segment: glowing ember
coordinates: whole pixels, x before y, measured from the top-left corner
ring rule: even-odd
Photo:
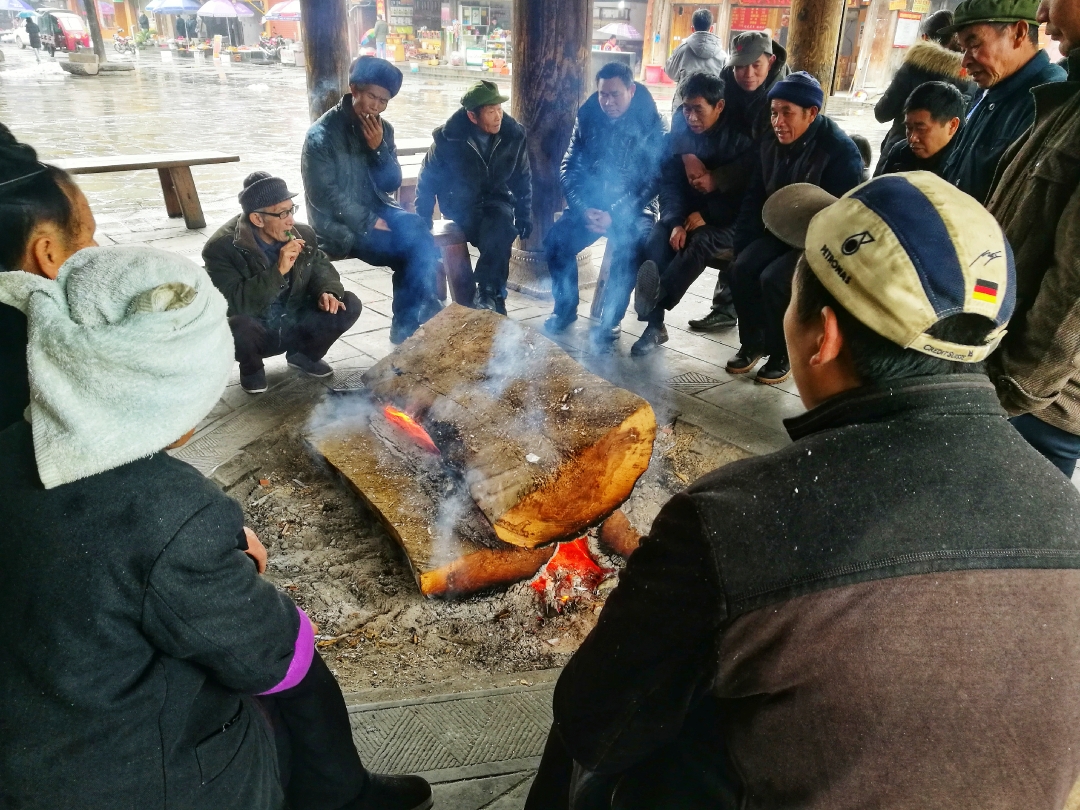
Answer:
[[[428,451],[437,454],[439,450],[425,429],[407,413],[387,404],[384,409],[384,415],[388,423],[403,432],[416,444]]]
[[[557,551],[541,570],[531,586],[540,597],[548,597],[557,610],[561,610],[563,606],[583,593],[593,593],[602,581],[610,575],[611,571],[600,567],[592,557],[585,536],[572,541],[559,544]]]

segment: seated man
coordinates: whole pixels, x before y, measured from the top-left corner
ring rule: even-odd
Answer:
[[[929,171],[941,175],[941,169],[956,143],[956,134],[961,129],[965,116],[965,100],[957,88],[945,82],[933,81],[922,84],[912,91],[904,106],[906,140],[895,144],[882,162],[878,174],[914,171]]]
[[[0,272],[0,300],[28,315],[31,401],[28,417],[0,431],[0,611],[19,620],[0,628],[0,792],[4,806],[32,810],[172,807],[211,810],[417,810],[431,806],[431,788],[419,777],[390,777],[367,773],[356,751],[341,690],[314,647],[314,627],[288,595],[259,576],[267,564],[266,550],[243,524],[241,507],[200,473],[164,451],[182,445],[223,394],[234,357],[225,301],[202,269],[174,253],[137,246],[80,249],[60,267],[55,279],[24,272]]]
[[[433,133],[433,145],[425,158],[418,177],[416,211],[430,228],[436,200],[443,215],[460,226],[469,240],[480,252],[473,275],[476,288],[475,306],[505,314],[506,284],[513,241],[519,236],[524,239],[531,233],[531,178],[525,131],[519,123],[504,113],[502,105],[509,98],[501,95],[495,82],[479,81],[461,99],[462,108]]]
[[[345,292],[335,268],[316,244],[315,232],[293,220],[297,208],[284,180],[256,171],[247,177],[239,197],[242,212],[218,229],[203,248],[202,255],[209,276],[227,300],[242,390],[254,395],[268,390],[263,359],[285,353],[288,365],[314,377],[327,377],[334,371],[322,358],[335,341],[355,323],[361,312],[361,301],[352,293]]]
[[[783,318],[791,293],[791,281],[798,253],[763,229],[761,212],[766,199],[780,188],[795,183],[812,183],[837,196],[860,184],[864,165],[857,146],[832,120],[819,113],[824,96],[819,82],[811,75],[802,71],[791,74],[769,90],[773,134],[760,147],[759,160],[737,221],[734,242],[736,260],[731,270],[732,290],[739,323],[740,351],[725,365],[729,374],[748,374],[764,355],[769,358],[756,376],[757,383],[778,384],[787,380],[791,369],[784,340]]]
[[[1062,68],[1051,63],[1046,52],[1040,49],[1037,16],[1038,0],[964,0],[955,8],[953,25],[941,33],[955,32],[964,53],[963,66],[979,88],[986,91],[972,109],[955,147],[942,167],[941,176],[981,202],[985,202],[1001,158],[1005,152],[1033,123],[1035,111],[1031,88],[1048,83],[1064,81],[1067,75]]]
[[[660,221],[653,229],[645,249],[646,260],[638,270],[635,298],[637,316],[649,324],[630,352],[636,356],[647,355],[668,339],[663,312],[674,308],[711,259],[732,247],[734,224],[742,200],[748,157],[752,166],[754,141],[740,128],[728,125],[724,97],[725,83],[719,76],[696,72],[686,78],[677,90],[684,103],[665,142],[665,159],[662,169],[659,198]],[[716,171],[735,167],[743,169],[737,172]]]
[[[318,246],[333,258],[355,257],[374,265],[390,267],[393,271],[393,313],[390,341],[399,344],[441,308],[434,289],[439,253],[428,227],[420,217],[404,211],[390,195],[401,186],[402,175],[395,148],[393,126],[380,116],[393,96],[399,92],[403,75],[393,64],[375,57],[363,56],[354,61],[350,70],[350,93],[311,126],[304,141],[301,164],[306,200],[311,209],[311,223],[318,237]]]
[[[579,109],[575,126],[561,169],[561,183],[568,207],[545,237],[544,250],[552,282],[554,314],[545,321],[544,329],[556,334],[566,330],[577,317],[578,295],[577,254],[605,235],[614,251],[603,296],[601,322],[592,335],[599,341],[614,341],[622,334],[620,324],[628,306],[645,241],[656,220],[656,178],[663,137],[663,126],[654,101],[645,86],[635,82],[629,66],[616,62],[604,65],[596,75],[597,90]]]
[[[759,146],[765,139],[774,137],[771,127],[768,93],[775,84],[789,73],[786,51],[765,32],[742,32],[733,38],[731,56],[721,75],[725,83],[725,108],[726,126],[736,125]],[[711,332],[731,328],[737,320],[730,287],[730,263],[726,262],[718,274],[714,290],[711,311],[701,318],[689,320],[689,327],[694,330]],[[728,173],[726,167],[716,173]]]
[[[796,382],[808,413],[785,422],[794,444],[771,454],[730,463],[700,479],[666,505],[629,561],[594,628],[560,675],[553,699],[554,724],[526,809],[566,807],[626,810],[772,808],[920,808],[1060,810],[1080,770],[1080,646],[1075,643],[1080,597],[1080,494],[1012,429],[981,364],[1000,339],[1013,307],[1014,270],[1006,240],[988,212],[936,176],[920,173],[877,178],[812,216],[830,197],[804,185],[783,190],[770,206],[769,226],[805,248],[785,326]],[[970,290],[988,283],[1001,292],[993,301],[974,298]]]

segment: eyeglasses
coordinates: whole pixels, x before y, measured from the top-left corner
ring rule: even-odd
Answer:
[[[254,212],[266,217],[274,217],[282,220],[294,215],[301,207],[299,204],[294,204],[292,208],[276,213],[264,211],[256,211]]]

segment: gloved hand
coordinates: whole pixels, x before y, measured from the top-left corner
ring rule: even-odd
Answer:
[[[519,237],[523,240],[528,239],[532,232],[532,223],[527,220],[522,221],[518,221],[516,226]]]

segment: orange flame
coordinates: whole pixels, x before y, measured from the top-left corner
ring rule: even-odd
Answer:
[[[594,591],[603,580],[613,572],[599,566],[590,553],[587,538],[581,537],[573,541],[561,543],[553,556],[541,570],[539,575],[530,585],[541,597],[547,594],[549,584],[553,585],[552,598],[558,610],[571,600],[576,586],[581,586],[590,591]]]
[[[387,404],[384,409],[384,416],[389,423],[403,432],[413,441],[427,451],[438,454],[439,450],[425,429],[407,413]]]

